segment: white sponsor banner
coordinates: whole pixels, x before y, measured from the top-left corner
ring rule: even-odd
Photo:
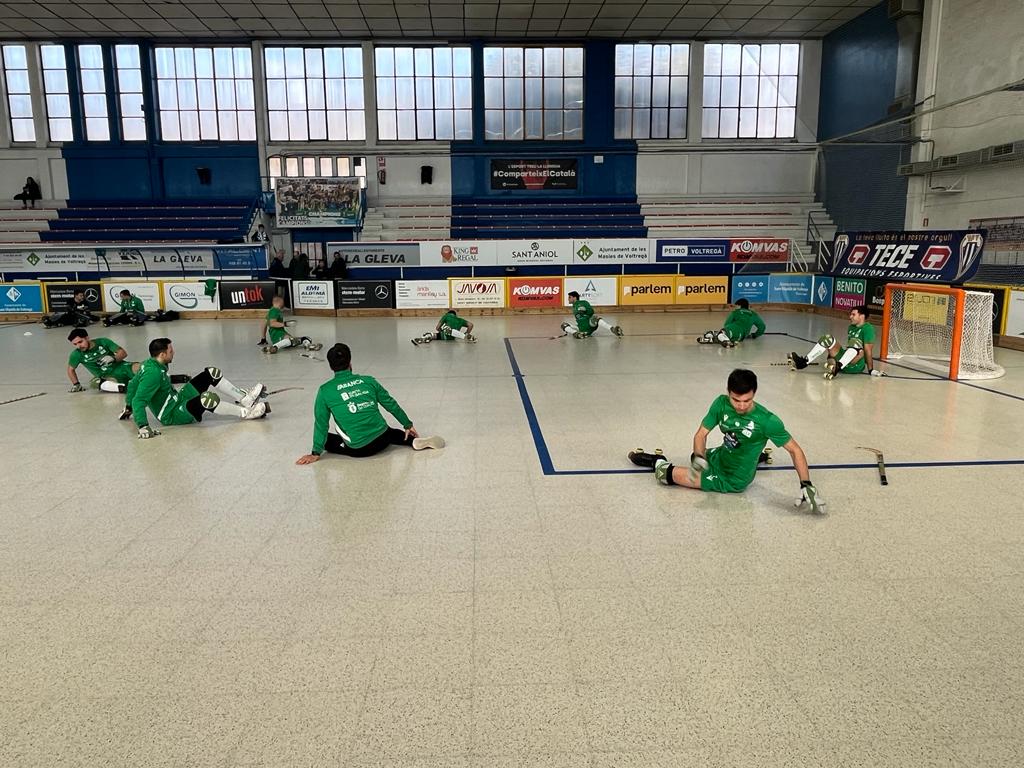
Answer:
[[[1006,326],[1004,335],[1018,339],[1024,339],[1024,291],[1018,290],[1011,290],[1009,293],[1009,303],[1007,311],[1007,315]]]
[[[161,281],[164,308],[169,311],[173,310],[182,313],[197,311],[215,311],[219,309],[219,291],[213,297],[206,295],[206,282],[183,282]]]
[[[0,249],[0,272],[19,273],[83,272],[120,273],[173,272],[178,273],[224,269],[231,270],[264,269],[267,265],[266,248],[262,245],[230,245],[207,247],[190,245],[176,246],[171,245],[133,247],[109,246],[68,248],[46,246]]]
[[[334,292],[334,284],[329,281],[292,281],[292,308],[297,309],[335,309]]]
[[[591,264],[646,263],[653,261],[653,255],[655,251],[655,241],[639,238],[628,239],[589,239],[573,241],[573,262]]]
[[[498,264],[505,265],[559,264],[564,265],[572,263],[573,255],[573,240],[548,240],[538,239],[529,240],[496,241]]]
[[[404,280],[395,282],[396,290],[396,309],[405,309],[449,308],[449,284],[447,280],[426,280],[414,281]]]
[[[464,279],[454,278],[449,280],[449,286],[451,306],[459,308],[473,307],[490,308],[503,308],[505,304],[505,282],[503,278],[492,279],[478,278],[480,279],[468,278]]]
[[[420,265],[425,266],[442,266],[451,267],[466,266],[497,265],[497,241],[423,241],[419,243],[420,251]]]
[[[103,282],[103,311],[108,312],[117,312],[121,309],[119,292],[126,289],[143,301],[144,309],[148,312],[154,312],[161,308],[161,288],[158,282]]]
[[[569,292],[575,291],[579,293],[581,299],[587,301],[594,306],[614,306],[618,304],[617,297],[617,277],[574,277],[564,279],[564,287],[565,305],[570,307],[571,303],[568,297]]]

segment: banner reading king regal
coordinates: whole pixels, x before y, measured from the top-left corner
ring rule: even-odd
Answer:
[[[828,272],[838,277],[883,279],[889,281],[908,282],[962,283],[973,277],[979,266],[987,234],[986,230],[958,231],[845,232],[836,234]]]

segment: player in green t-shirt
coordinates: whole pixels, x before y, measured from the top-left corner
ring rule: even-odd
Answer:
[[[459,316],[455,309],[448,309],[438,322],[433,332],[426,332],[421,336],[411,340],[414,345],[429,344],[433,339],[449,341],[459,339],[474,344],[478,339],[472,334],[473,323]]]
[[[77,368],[82,365],[93,375],[90,387],[108,392],[125,392],[125,386],[139,369],[140,363],[127,361],[127,352],[115,342],[103,337],[92,339],[84,328],[75,328],[68,335],[68,340],[75,349],[68,358],[67,374],[72,385],[68,392],[79,392],[85,389],[81,384],[77,375]]]
[[[697,338],[698,343],[705,344],[718,343],[726,347],[734,347],[739,342],[747,338],[756,339],[765,332],[765,324],[761,317],[755,312],[749,308],[749,301],[745,298],[741,298],[736,301],[736,309],[730,313],[721,329],[717,331],[707,331],[702,336]]]
[[[562,322],[561,327],[563,336],[570,335],[578,339],[587,338],[593,335],[599,328],[603,328],[618,337],[622,337],[624,333],[620,326],[611,324],[601,317],[595,315],[592,305],[587,301],[581,300],[579,292],[571,291],[567,296],[573,315],[574,323]]]
[[[274,354],[283,349],[299,346],[311,351],[317,351],[322,349],[323,344],[315,342],[308,336],[294,337],[286,330],[287,326],[294,325],[295,320],[285,320],[282,310],[284,306],[284,298],[276,294],[272,300],[272,306],[267,313],[263,330],[266,336],[269,336],[270,344],[262,347],[264,353]]]
[[[392,445],[402,445],[418,450],[445,447],[444,439],[437,436],[421,438],[409,417],[384,387],[371,376],[353,373],[351,369],[351,351],[347,345],[338,342],[328,351],[326,357],[335,376],[318,389],[314,407],[314,427],[312,451],[296,460],[296,464],[304,465],[318,461],[324,451],[355,457],[369,457]],[[382,406],[401,424],[402,429],[390,428],[380,412]],[[328,431],[332,418],[339,433]]]
[[[147,439],[160,435],[160,431],[149,425],[147,410],[152,411],[162,425],[183,425],[201,421],[205,414],[211,412],[218,415],[250,420],[262,418],[271,411],[269,405],[259,399],[266,394],[266,388],[260,382],[248,390],[239,388],[226,379],[218,368],[208,366],[177,391],[172,385],[168,370],[174,356],[174,349],[170,338],[157,338],[149,343],[150,358],[142,363],[138,373],[132,378],[127,387],[125,407],[119,418],[123,421],[131,417],[138,428],[138,439]],[[222,401],[221,394],[228,398]]]
[[[666,485],[677,485],[709,492],[730,493],[742,492],[754,479],[759,461],[763,460],[766,443],[770,440],[774,445],[784,448],[790,455],[800,481],[801,494],[794,506],[806,505],[814,513],[824,512],[825,501],[810,480],[807,461],[802,449],[786,430],[778,416],[754,401],[757,388],[757,376],[750,370],[736,369],[727,378],[727,393],[715,399],[694,435],[689,467],[675,466],[659,453],[652,454],[636,451],[629,454],[630,461],[641,466],[653,467],[657,481]],[[706,445],[708,434],[716,427],[723,432],[723,445],[709,450]]]
[[[849,314],[851,323],[847,330],[847,346],[840,346],[835,337],[829,334],[822,335],[805,357],[795,352],[788,354],[791,370],[800,370],[812,364],[827,352],[828,356],[825,366],[824,379],[833,379],[839,373],[859,374],[866,370],[871,376],[879,377],[885,375],[874,367],[873,349],[877,331],[868,321],[870,310],[865,304],[852,309]]]
[[[108,326],[118,324],[130,324],[136,326],[142,326],[148,318],[142,300],[133,294],[128,289],[124,289],[119,292],[120,302],[119,311],[103,319],[103,325]]]

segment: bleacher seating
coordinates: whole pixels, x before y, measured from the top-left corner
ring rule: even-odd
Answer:
[[[459,239],[528,239],[537,237],[560,238],[616,238],[647,237],[647,232],[639,206],[635,200],[608,198],[576,199],[545,198],[537,200],[519,200],[499,199],[483,201],[454,201],[452,208],[452,237]]]
[[[410,200],[396,200],[368,208],[364,220],[360,239],[373,241],[420,240],[438,240],[450,238],[452,207],[450,200],[417,198]]]
[[[653,238],[697,238],[776,237],[805,242],[808,214],[812,212],[824,238],[829,239],[834,235],[835,228],[822,205],[808,196],[776,197],[719,198],[654,197],[641,199],[641,208],[649,236]]]
[[[205,243],[237,240],[248,235],[255,211],[255,200],[223,200],[199,202],[191,200],[132,201],[91,201],[84,203],[70,203],[55,210],[36,211],[44,217],[31,220],[36,238],[33,242],[91,243],[104,242],[188,242]],[[0,234],[0,239],[10,242],[26,242],[9,240],[14,229],[5,229]],[[30,213],[20,210],[11,213]]]
[[[26,243],[37,243],[41,241],[40,233],[48,229],[48,222],[57,218],[57,209],[64,205],[64,201],[52,201],[42,200],[36,202],[36,208],[23,209],[18,201],[0,203],[0,245],[20,245]]]

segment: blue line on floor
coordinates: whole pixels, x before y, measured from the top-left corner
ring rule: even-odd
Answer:
[[[547,445],[545,441],[531,400],[527,390],[523,375],[516,360],[510,339],[505,337],[504,342],[509,360],[533,438],[543,474],[548,475],[556,474]]]
[[[979,460],[920,462],[885,462],[886,469],[908,468],[913,469],[924,468],[996,466],[1005,466],[1024,465],[1024,459],[1011,459],[1007,460]],[[560,476],[565,475],[608,475],[631,474],[651,474],[651,469],[636,468],[634,469],[580,470],[555,470],[551,474]],[[831,464],[809,465],[809,470],[817,471],[832,470],[869,469],[877,469],[877,463],[849,463],[847,464]],[[759,467],[757,472],[768,471],[793,471],[792,465],[772,465]]]

